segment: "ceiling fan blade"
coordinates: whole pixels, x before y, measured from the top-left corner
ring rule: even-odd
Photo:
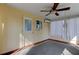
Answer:
[[[57,9],[56,11],[61,11],[70,10],[70,7],[66,7],[68,8]]]
[[[53,7],[52,8],[53,10],[57,10],[56,9],[59,4],[60,3],[54,3]]]
[[[58,16],[60,15],[56,12],[55,15]]]
[[[44,16],[48,16],[51,12],[49,12],[49,13]]]
[[[42,10],[39,12],[49,12],[51,10]]]

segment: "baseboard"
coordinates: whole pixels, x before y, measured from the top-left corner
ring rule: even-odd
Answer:
[[[44,40],[34,43],[34,45],[36,45],[44,42],[48,40],[47,39],[45,40]]]
[[[63,43],[69,44],[70,43],[65,41],[59,40],[51,39],[47,39],[50,40]]]
[[[16,51],[17,50],[19,49],[15,49],[4,53],[2,53],[0,55],[9,55]]]

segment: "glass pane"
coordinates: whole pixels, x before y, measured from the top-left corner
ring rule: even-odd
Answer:
[[[27,20],[26,18],[25,23],[25,31],[31,31],[32,26],[31,25],[31,20]]]
[[[42,21],[36,20],[36,30],[41,30],[42,28]]]

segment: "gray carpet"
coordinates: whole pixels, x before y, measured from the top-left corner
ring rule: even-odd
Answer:
[[[53,41],[55,42],[51,41],[49,41],[45,43],[34,47],[27,53],[25,54],[28,55],[79,55],[79,50],[72,46],[68,44],[61,43],[57,42]]]

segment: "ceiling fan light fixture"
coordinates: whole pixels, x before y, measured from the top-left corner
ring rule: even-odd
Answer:
[[[55,15],[58,16],[60,15],[56,12]]]

